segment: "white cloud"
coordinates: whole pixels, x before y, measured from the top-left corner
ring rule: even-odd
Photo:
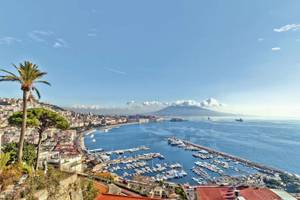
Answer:
[[[0,38],[0,45],[12,45],[10,44],[21,42],[21,40],[17,38],[13,37],[5,36],[7,37],[4,37]]]
[[[60,38],[56,39],[56,40],[53,45],[54,48],[64,48],[68,47],[68,45],[66,41]]]
[[[294,31],[300,29],[300,24],[288,24],[284,26],[281,26],[283,27],[272,29],[276,32],[286,32],[292,30]]]
[[[99,109],[102,107],[99,105],[82,105],[78,104],[80,105],[77,104],[70,107],[73,107],[71,108],[82,109]]]
[[[88,37],[96,37],[98,35],[95,33],[88,33],[88,35],[87,33]]]
[[[270,50],[275,51],[280,51],[282,49],[279,47],[274,47]]]
[[[224,104],[219,103],[216,99],[212,98],[209,98],[209,99],[201,101],[191,100],[178,100],[174,102],[169,103],[167,103],[171,105],[175,105],[192,106],[205,107],[209,108],[213,108],[222,107]]]
[[[178,100],[169,102],[151,101],[147,101],[141,102],[131,101],[127,102],[127,106],[136,107],[145,107],[156,106],[160,107],[171,106],[194,106],[211,108],[215,108],[224,106],[224,104],[219,103],[216,99],[212,98],[207,99],[202,101],[192,100]]]
[[[200,102],[193,100],[178,100],[170,104],[172,105],[176,105],[189,106],[199,106],[199,107],[201,106],[201,102]]]
[[[51,31],[37,30],[35,30],[33,31],[29,33],[28,32],[28,36],[32,39],[37,42],[47,42],[48,37],[52,36],[54,33]]]
[[[157,111],[169,106],[197,106],[206,108],[214,110],[221,110],[226,107],[215,99],[214,98],[210,98],[208,99],[203,101],[189,100],[180,100],[167,102],[155,101],[150,101],[138,102],[133,100],[128,102],[127,102],[125,106],[114,107],[110,107],[97,105],[75,105],[70,108],[72,108],[79,109],[87,111],[87,110],[90,112],[95,111],[101,114],[117,114],[115,113],[124,114],[136,114],[149,113]]]
[[[127,73],[119,70],[118,69],[110,68],[107,67],[103,69],[105,69],[105,70],[113,73],[123,75],[127,75]]]
[[[202,107],[221,107],[225,105],[220,103],[219,102],[219,101],[213,98],[209,98],[209,99],[202,101],[201,104]]]
[[[37,42],[43,43],[46,45],[52,46],[54,48],[63,48],[68,47],[68,43],[63,39],[61,38],[57,38],[56,34],[55,33],[51,31],[39,30],[35,30],[29,33],[28,32],[28,36],[33,40]]]
[[[264,41],[264,38],[258,38],[259,43],[260,42]]]

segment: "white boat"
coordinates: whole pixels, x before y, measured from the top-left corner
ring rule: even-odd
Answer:
[[[94,138],[94,134],[91,134],[90,138]]]
[[[106,133],[110,130],[107,128],[106,128],[102,131],[105,133]]]
[[[94,139],[91,141],[95,143],[96,141],[96,139]]]

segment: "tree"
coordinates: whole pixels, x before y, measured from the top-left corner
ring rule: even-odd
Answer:
[[[32,63],[28,61],[24,61],[24,63],[20,63],[19,66],[17,66],[13,64],[13,67],[17,70],[18,74],[18,75],[9,71],[0,68],[0,72],[4,72],[6,74],[0,76],[0,82],[2,81],[17,82],[21,85],[21,89],[23,92],[23,105],[22,112],[23,110],[22,121],[21,131],[20,135],[18,147],[18,162],[22,162],[23,153],[24,139],[26,130],[27,114],[27,107],[28,95],[34,90],[37,94],[38,98],[40,98],[40,93],[35,86],[36,83],[42,83],[50,86],[50,83],[40,79],[43,77],[47,74],[46,72],[42,72],[38,69],[38,65]]]
[[[36,157],[36,150],[34,145],[25,142],[24,145],[23,157],[22,160],[26,162],[27,165],[31,166],[35,163]],[[2,150],[4,153],[8,153],[10,156],[10,160],[9,158],[8,164],[11,164],[16,163],[17,159],[18,147],[17,143],[13,142],[11,143],[7,143],[9,144],[4,145]]]
[[[38,168],[39,159],[40,153],[40,149],[43,138],[43,133],[49,128],[55,128],[63,130],[65,130],[69,128],[69,124],[67,120],[64,117],[57,113],[53,111],[43,108],[31,108],[33,109],[28,109],[27,122],[26,122],[28,126],[36,128],[39,135],[39,138],[37,146],[37,158],[35,166],[36,171]],[[8,119],[9,123],[9,124],[19,126],[22,124],[22,120],[23,113],[21,112],[16,112]]]

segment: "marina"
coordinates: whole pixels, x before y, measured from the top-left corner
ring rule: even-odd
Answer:
[[[229,170],[233,171],[241,175],[248,174],[247,170],[240,168],[241,166],[252,169],[253,173],[260,169],[248,167],[248,163],[242,163],[240,159],[232,159],[232,156],[228,157],[220,152],[212,151],[209,149],[203,149],[198,146],[177,138],[175,137],[167,138],[167,144],[172,147],[176,147],[185,150],[183,151],[193,152],[191,156],[201,160],[196,160],[193,167],[189,169],[185,169],[179,162],[173,163],[164,162],[165,157],[160,153],[156,153],[150,152],[151,148],[145,146],[141,146],[128,149],[124,149],[105,151],[101,148],[89,150],[88,151],[90,159],[97,160],[98,164],[92,168],[94,172],[101,171],[114,173],[124,178],[130,179],[136,176],[143,175],[148,176],[157,181],[178,180],[185,178],[189,173],[184,170],[190,170],[197,176],[192,176],[191,179],[194,183],[200,184],[215,183],[221,177],[230,175]]]
[[[199,184],[200,183],[218,183],[229,178],[245,180],[247,176],[255,176],[255,174],[268,174],[272,175],[284,171],[261,164],[211,148],[211,146],[206,146],[193,143],[195,139],[186,136],[190,133],[174,132],[173,125],[180,127],[186,124],[191,124],[192,122],[186,121],[178,123],[166,122],[157,124],[153,123],[140,125],[125,126],[117,129],[111,129],[108,134],[102,134],[94,133],[94,138],[85,137],[85,143],[90,151],[89,155],[94,157],[97,161],[98,165],[93,170],[98,171],[103,170],[109,172],[114,173],[126,179],[133,179],[134,176],[142,175],[151,177],[155,180],[166,180],[181,183]],[[92,143],[92,139],[97,139],[97,144]],[[162,129],[156,129],[159,127],[165,127]],[[239,126],[249,123],[245,122]],[[180,134],[184,134],[180,138]]]
[[[236,163],[245,165],[246,166],[251,167],[260,171],[261,172],[270,174],[279,173],[286,173],[282,170],[281,170],[266,166],[252,161],[245,159],[232,155],[222,152],[206,147],[196,144],[191,143],[191,142],[179,139],[175,137],[171,137],[173,138],[168,138],[169,143],[173,144],[176,143],[180,143],[180,145],[178,145],[178,147],[186,149],[193,147],[193,149],[196,148],[200,151],[200,150],[209,152],[212,156],[217,156],[220,158],[225,158],[229,160],[235,161]],[[220,162],[221,161],[217,161],[219,164]],[[225,163],[223,162],[221,162],[221,163]],[[226,164],[225,164],[226,166],[228,165]]]

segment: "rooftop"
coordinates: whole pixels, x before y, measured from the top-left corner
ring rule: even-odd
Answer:
[[[277,191],[279,190],[274,191],[266,188],[253,188],[249,187],[243,188],[239,188],[236,190],[235,188],[226,186],[222,187],[218,186],[200,186],[196,188],[197,195],[199,199],[204,200],[235,200],[236,194],[237,191],[238,193],[239,199],[244,200],[244,199],[249,200],[295,200],[297,199],[293,197],[284,191]]]

